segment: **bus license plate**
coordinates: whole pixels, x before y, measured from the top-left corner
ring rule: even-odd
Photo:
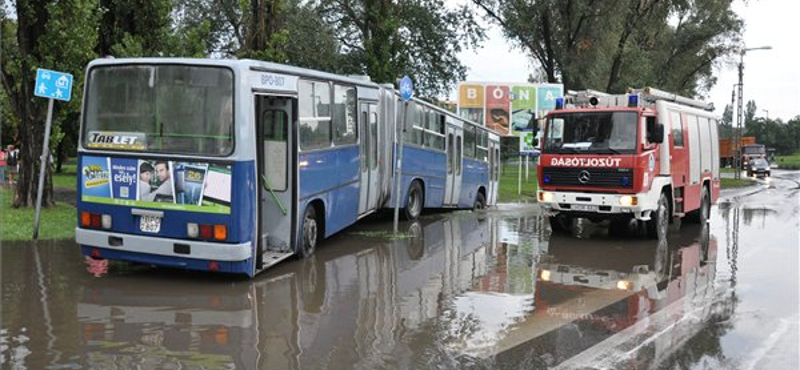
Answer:
[[[142,215],[140,218],[140,230],[143,232],[153,233],[157,233],[160,231],[161,221],[161,217]]]
[[[580,211],[593,212],[597,210],[597,206],[595,205],[589,205],[575,204],[571,206],[571,210]]]

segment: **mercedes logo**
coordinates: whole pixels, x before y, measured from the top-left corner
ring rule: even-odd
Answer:
[[[578,179],[580,183],[585,184],[590,181],[591,175],[588,170],[584,170],[579,173]]]

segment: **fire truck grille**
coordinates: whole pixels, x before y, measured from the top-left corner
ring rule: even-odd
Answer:
[[[580,186],[604,188],[633,188],[633,170],[630,168],[585,168],[551,167],[545,167],[543,170],[543,179],[545,185],[554,186]]]

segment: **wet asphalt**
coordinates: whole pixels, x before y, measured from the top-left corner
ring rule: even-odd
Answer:
[[[800,172],[775,170],[773,177],[747,189],[725,191],[708,224],[672,224],[667,241],[645,240],[634,226],[622,234],[609,235],[606,225],[580,221],[572,233],[553,233],[536,206],[504,205],[484,213],[444,212],[425,215],[419,222],[401,224],[406,234],[391,239],[391,219],[378,217],[364,221],[323,242],[313,258],[285,262],[254,279],[167,269],[113,262],[84,260],[74,242],[2,243],[2,297],[0,337],[0,369],[510,369],[798,369],[800,302]]]

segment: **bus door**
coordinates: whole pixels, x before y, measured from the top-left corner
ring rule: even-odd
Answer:
[[[457,205],[459,200],[462,171],[462,129],[454,126],[447,126],[447,172],[445,188],[445,197],[444,201],[445,205]]]
[[[360,184],[359,215],[376,209],[379,189],[378,144],[378,116],[377,103],[361,101],[359,118]]]
[[[499,171],[499,146],[497,142],[493,141],[489,141],[489,165],[490,169],[489,174],[489,183],[488,196],[486,200],[487,205],[494,205],[496,202],[496,198],[498,189]]]
[[[295,98],[261,95],[257,95],[255,103],[256,111],[258,186],[258,253],[256,253],[256,269],[263,269],[291,255],[293,250],[292,243],[294,192],[294,138],[291,130],[296,102]]]

